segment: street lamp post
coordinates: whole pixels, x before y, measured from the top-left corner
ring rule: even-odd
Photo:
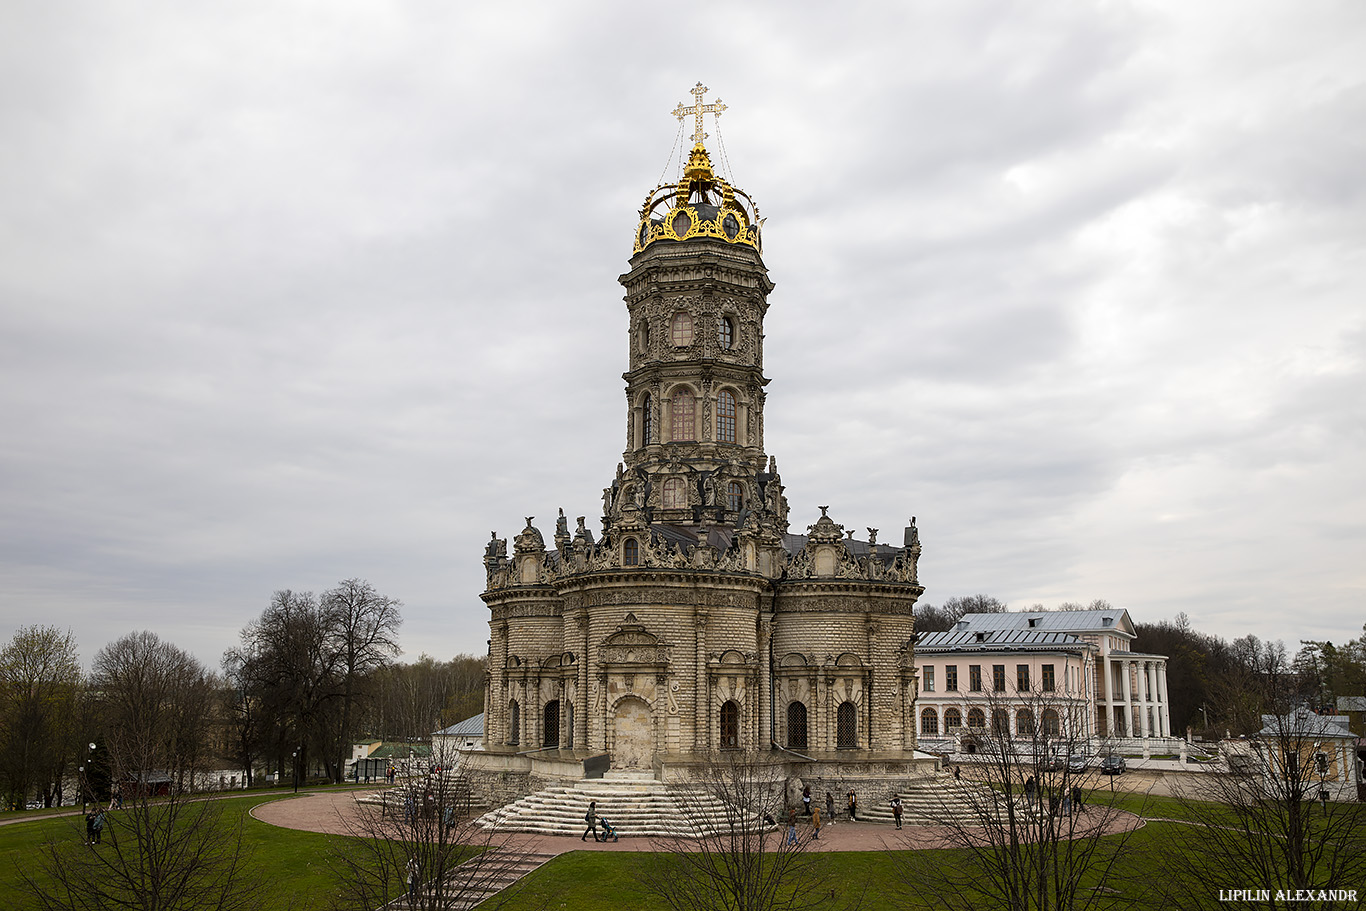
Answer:
[[[298,759],[299,751],[295,750],[292,755],[293,777],[293,783],[294,793],[298,793]]]
[[[86,813],[88,780],[87,769],[91,755],[96,748],[95,742],[88,742],[82,765],[78,767],[78,773],[79,780],[78,785],[81,792],[82,806],[82,815]]]

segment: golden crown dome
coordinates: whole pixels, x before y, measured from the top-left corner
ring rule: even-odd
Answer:
[[[691,106],[678,105],[673,114],[681,120],[688,115],[695,118],[694,145],[678,183],[660,185],[649,193],[641,210],[633,251],[637,253],[656,242],[679,242],[707,238],[761,250],[760,221],[757,207],[748,195],[716,174],[703,142],[702,115],[711,112],[718,117],[725,107],[718,98],[714,104],[702,105],[702,95],[708,90],[699,82],[692,91],[697,101]]]

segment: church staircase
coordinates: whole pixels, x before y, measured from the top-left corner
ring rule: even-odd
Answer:
[[[920,826],[949,825],[979,825],[979,809],[992,801],[992,789],[980,783],[955,779],[950,775],[945,774],[901,784],[896,791],[903,804],[903,825]],[[878,794],[859,793],[858,822],[894,824],[890,793]],[[836,795],[837,821],[847,821],[846,796]],[[1020,810],[1027,811],[1027,804],[1022,799],[1014,801]]]
[[[719,800],[694,792],[686,796],[687,812],[680,803],[679,786],[668,785],[644,776],[636,777],[628,773],[609,773],[604,779],[585,779],[541,790],[488,813],[478,820],[478,825],[503,831],[560,836],[582,836],[587,826],[585,816],[590,801],[595,802],[597,815],[610,821],[619,837],[672,836],[694,837],[728,830],[727,810]]]

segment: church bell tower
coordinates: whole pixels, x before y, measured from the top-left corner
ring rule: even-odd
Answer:
[[[725,111],[723,103],[702,104],[705,88],[699,83],[693,90],[695,104],[678,106],[674,116],[694,118],[693,146],[679,181],[652,189],[641,208],[629,271],[620,277],[629,314],[629,370],[624,374],[628,421],[624,469],[604,497],[608,520],[626,504],[645,512],[647,524],[736,526],[746,513],[763,507],[786,528],[786,506],[774,463],[764,453],[763,322],[773,284],[761,257],[761,218],[749,195],[717,174],[703,140],[702,114]]]

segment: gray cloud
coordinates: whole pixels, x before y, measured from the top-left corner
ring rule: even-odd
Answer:
[[[825,503],[848,527],[896,529],[915,513],[924,532],[926,601],[985,590],[1017,604],[1106,597],[1151,620],[1186,611],[1198,626],[1228,636],[1347,638],[1358,633],[1363,500],[1362,178],[1365,14],[1354,5],[1204,7],[982,3],[708,6],[708,28],[682,30],[669,11],[624,3],[462,5],[238,4],[217,11],[169,4],[68,13],[51,4],[7,8],[0,36],[0,420],[0,588],[8,627],[47,621],[74,628],[86,657],[121,633],[146,626],[213,662],[276,588],[315,589],[358,575],[406,602],[405,648],[442,654],[484,647],[480,552],[490,528],[509,534],[525,515],[594,514],[624,444],[625,320],[619,285],[640,200],[660,176],[677,128],[667,113],[699,78],[731,106],[721,122],[726,162],[767,215],[765,258],[777,283],[767,326],[768,450],[778,456],[799,527]]]

